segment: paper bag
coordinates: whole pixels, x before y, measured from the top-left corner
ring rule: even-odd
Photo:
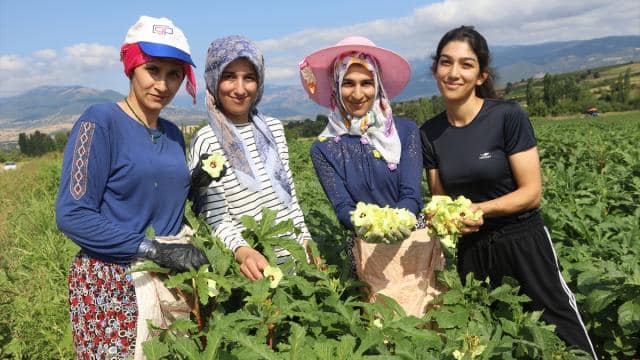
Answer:
[[[439,240],[435,238],[430,238],[425,228],[412,232],[408,239],[396,244],[368,243],[359,238],[355,239],[353,250],[358,278],[370,285],[370,303],[378,300],[377,294],[380,293],[392,298],[404,309],[407,314],[419,317],[425,314],[429,303],[441,292],[436,286],[435,270],[443,270],[445,261]]]

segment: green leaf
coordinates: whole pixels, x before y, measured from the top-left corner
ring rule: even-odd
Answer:
[[[185,358],[191,360],[199,360],[200,358],[199,354],[199,350],[193,339],[184,337],[176,337],[172,347],[181,355]]]
[[[318,360],[336,360],[335,352],[337,347],[339,343],[335,340],[331,339],[321,339],[313,345],[313,351]]]
[[[186,319],[178,319],[174,321],[173,321],[169,327],[169,329],[173,331],[182,333],[186,333],[192,330],[196,330],[198,325],[194,323],[190,320]]]
[[[200,275],[202,274],[198,274],[195,279],[196,290],[198,297],[200,303],[204,305],[208,304],[209,302],[209,296],[208,294],[209,290],[208,286],[207,277],[203,276]]]
[[[188,287],[191,288],[191,280],[196,274],[195,270],[191,270],[188,272],[184,272],[173,275],[169,275],[168,279],[164,281],[165,285],[169,288],[177,287],[180,285],[184,285],[186,281]]]
[[[503,318],[499,318],[500,323],[504,332],[512,336],[517,337],[518,333],[519,333],[518,324],[510,320]]]
[[[444,309],[440,309],[433,312],[433,317],[437,322],[439,327],[445,329],[456,328],[463,328],[468,323],[469,319],[469,311],[466,307],[457,305]]]
[[[337,354],[337,359],[356,359],[354,356],[354,349],[356,344],[356,340],[353,336],[345,335],[340,338],[340,342],[336,350]]]
[[[248,351],[253,354],[258,356],[262,359],[273,360],[278,360],[278,358],[272,350],[267,347],[265,343],[258,343],[256,338],[246,335],[235,332],[235,340],[243,347]]]
[[[132,273],[136,272],[145,271],[159,273],[168,273],[172,270],[161,267],[154,262],[150,260],[146,260],[141,263],[130,268],[127,273]]]
[[[291,360],[301,359],[305,358],[303,351],[304,341],[306,332],[303,327],[295,323],[291,323],[291,334],[288,339],[291,347],[290,354],[289,356]]]
[[[224,328],[220,326],[222,324],[216,324],[215,330],[211,331],[211,330],[207,333],[206,338],[207,340],[206,347],[201,355],[201,358],[206,359],[216,359],[222,342],[223,336],[222,331],[224,331]]]
[[[359,347],[355,353],[357,356],[361,356],[370,348],[375,345],[382,343],[384,339],[384,335],[380,329],[371,328],[366,334],[365,337],[361,339]]]
[[[628,301],[621,305],[618,309],[618,324],[622,329],[624,334],[627,335],[636,334],[640,332],[640,300],[636,299],[633,299]]]
[[[243,300],[250,304],[262,305],[270,295],[269,288],[269,283],[267,279],[264,279],[252,282],[245,285],[245,290],[249,291],[250,295]]]
[[[407,316],[403,308],[398,304],[396,300],[381,293],[377,293],[377,301],[384,305],[383,306],[393,311],[393,312],[401,317],[405,317]]]
[[[156,235],[155,229],[154,228],[152,224],[149,224],[145,231],[145,236],[146,238],[151,240],[155,239]]]
[[[154,337],[149,340],[143,342],[142,347],[143,345],[143,351],[145,355],[148,360],[159,360],[165,356],[169,355],[169,349],[167,345],[163,343],[161,343],[159,338]]]
[[[607,290],[596,289],[588,293],[585,302],[586,306],[585,306],[588,313],[597,313],[605,309],[608,305],[612,303],[616,300],[616,296],[611,296],[611,292]]]

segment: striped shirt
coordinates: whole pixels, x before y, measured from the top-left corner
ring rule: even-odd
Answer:
[[[202,211],[206,221],[212,227],[212,234],[219,237],[231,251],[235,252],[239,246],[249,246],[240,233],[245,229],[240,220],[241,216],[248,215],[260,221],[262,208],[267,208],[277,211],[276,221],[279,222],[291,219],[296,227],[302,231],[296,240],[301,244],[306,240],[311,239],[298,202],[289,165],[289,155],[282,123],[274,118],[267,118],[266,122],[275,139],[279,155],[292,187],[292,201],[289,207],[285,207],[274,191],[257,150],[253,133],[253,123],[240,124],[236,126],[243,139],[253,161],[258,175],[261,190],[257,192],[249,190],[240,183],[225,156],[226,173],[221,179],[212,182],[209,187],[199,191],[207,191]],[[224,152],[210,126],[205,126],[197,132],[191,143],[190,150],[190,170],[196,167],[201,154],[210,154],[216,151]],[[289,236],[293,238],[292,232]]]

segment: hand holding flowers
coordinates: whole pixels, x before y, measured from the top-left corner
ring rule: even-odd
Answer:
[[[462,196],[460,196],[454,200],[448,196],[440,195],[434,195],[431,200],[425,207],[423,211],[428,221],[430,235],[435,235],[441,237],[441,243],[448,247],[455,247],[458,237],[463,234],[469,232],[464,228],[469,226],[475,229],[481,224],[483,214],[481,210],[474,211],[470,200]]]

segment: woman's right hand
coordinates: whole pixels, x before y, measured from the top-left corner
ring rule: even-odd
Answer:
[[[240,246],[235,252],[236,261],[240,264],[240,270],[244,276],[253,281],[258,280],[263,278],[263,271],[269,264],[265,257],[253,248],[245,246]]]

